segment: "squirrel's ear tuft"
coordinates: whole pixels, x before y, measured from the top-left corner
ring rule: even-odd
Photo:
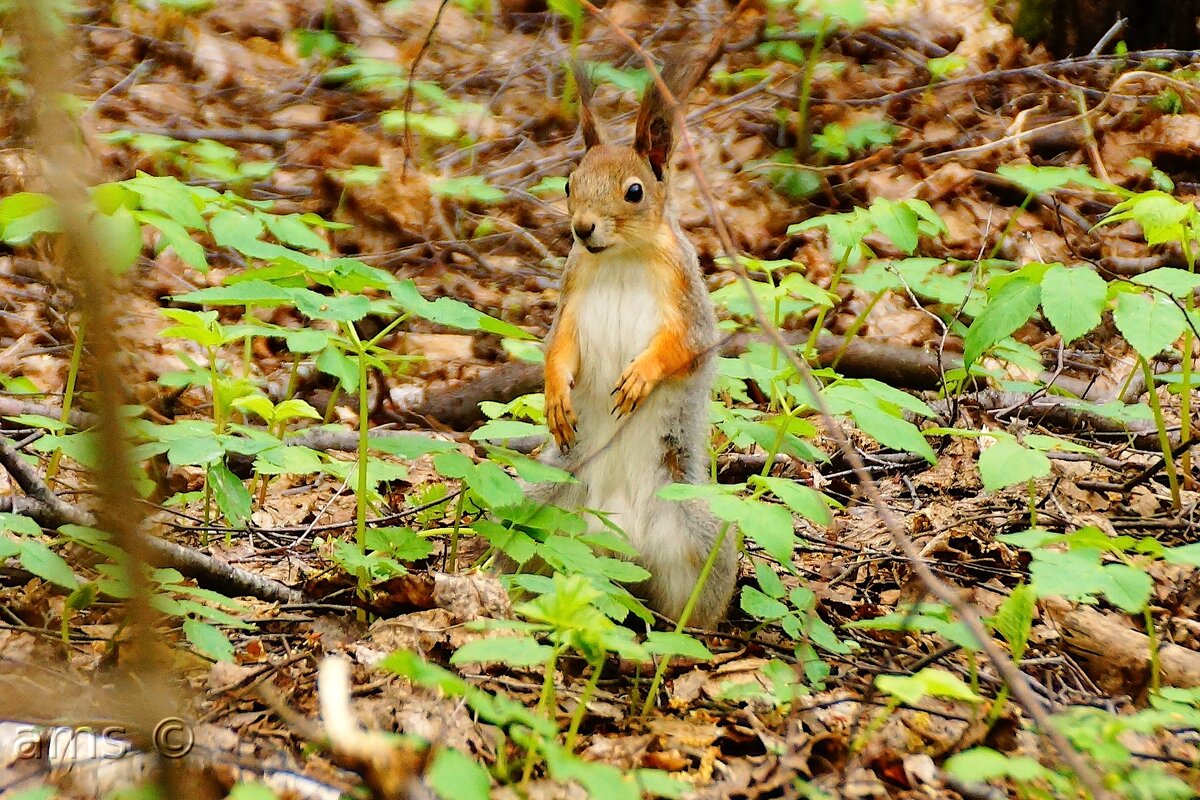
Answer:
[[[583,136],[586,148],[590,149],[603,143],[603,141],[597,121],[591,107],[592,95],[592,85],[590,77],[587,72],[578,61],[571,60],[571,69],[575,80],[579,103],[580,128]]]
[[[656,81],[651,80],[642,101],[637,118],[635,127],[634,150],[647,159],[656,177],[661,181],[673,146],[674,113],[672,108],[661,91]],[[662,79],[678,103],[679,99],[668,73],[672,70],[663,70]]]
[[[693,52],[687,44],[677,46],[664,59],[666,65],[660,72],[661,81],[652,79],[644,96],[636,122],[634,147],[637,152],[647,158],[654,173],[661,180],[673,146],[674,134],[675,106],[684,104],[692,91],[705,77],[713,65],[722,55],[725,42],[734,21],[754,0],[743,0],[729,14],[704,52]],[[666,87],[673,101],[669,103],[662,91],[662,86]]]

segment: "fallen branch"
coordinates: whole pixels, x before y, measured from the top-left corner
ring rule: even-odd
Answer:
[[[1148,635],[1131,628],[1120,616],[1103,613],[1089,606],[1073,606],[1063,600],[1042,601],[1043,608],[1060,629],[1065,647],[1076,659],[1101,690],[1112,695],[1127,694],[1138,697],[1151,685],[1151,643]],[[1200,686],[1200,653],[1168,642],[1160,642],[1157,649],[1162,685],[1188,688]]]
[[[1073,398],[988,389],[958,397],[953,401],[944,399],[929,404],[934,410],[946,415],[952,412],[954,404],[968,404],[982,411],[1008,414],[1059,429],[1077,430],[1083,429],[1096,433],[1130,436],[1141,446],[1158,449],[1157,431],[1152,422],[1137,422],[1125,423],[1075,405],[1077,401]]]
[[[453,430],[465,430],[486,418],[478,406],[487,401],[506,403],[522,395],[540,391],[543,387],[542,365],[512,361],[492,368],[469,380],[456,383],[435,383],[409,395],[395,410],[403,420],[433,420]],[[876,379],[899,388],[918,390],[935,390],[941,387],[944,372],[963,368],[961,354],[939,353],[920,347],[859,339],[849,340],[832,333],[819,336],[817,360],[821,366],[834,366],[846,377]],[[769,340],[761,334],[739,333],[728,338],[719,349],[721,357],[735,357],[745,351],[751,342]],[[1089,393],[1089,384],[1081,380],[1058,376],[1054,384],[1081,397]],[[784,341],[792,346],[806,342],[810,335],[807,330],[781,332]],[[1048,382],[1052,377],[1047,373],[1039,377]]]
[[[156,566],[172,567],[206,587],[230,596],[253,596],[270,602],[295,603],[302,599],[301,593],[269,578],[246,571],[193,549],[139,532],[140,543]],[[0,441],[0,463],[24,493],[26,497],[11,497],[0,501],[0,509],[28,516],[43,527],[56,528],[66,524],[95,527],[98,521],[91,513],[66,502],[53,493],[29,463],[10,445]]]

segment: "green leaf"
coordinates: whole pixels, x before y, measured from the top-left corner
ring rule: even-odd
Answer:
[[[353,393],[357,391],[358,385],[358,367],[354,360],[341,351],[333,347],[329,347],[319,353],[315,363],[318,370],[337,379],[346,393]]]
[[[1039,597],[1059,595],[1071,600],[1086,602],[1094,602],[1094,596],[1103,592],[1110,587],[1111,582],[1100,562],[1101,552],[1098,548],[1074,548],[1065,552],[1042,550],[1034,551],[1034,559],[1030,566],[1030,581]]]
[[[470,641],[457,649],[450,659],[450,663],[454,665],[478,662],[502,662],[509,665],[520,667],[547,664],[553,649],[549,646],[542,644],[532,637],[498,636],[500,637],[483,638]]]
[[[377,433],[369,437],[370,449],[411,460],[416,459],[424,455],[435,453],[456,452],[458,447],[454,442],[425,435],[413,433],[405,433],[394,435],[384,435]]]
[[[26,192],[18,192],[0,200],[0,240],[10,244],[25,245],[36,233],[58,233],[62,228],[57,208],[52,198],[46,194]]]
[[[1091,269],[1086,267],[1072,268],[1056,265],[1044,274],[1041,286],[1041,304],[1046,317],[1062,337],[1065,343],[1070,343],[1099,325],[1102,313],[1107,301],[1107,283]]]
[[[172,177],[157,177],[139,172],[136,178],[124,181],[124,185],[139,196],[142,208],[159,213],[179,225],[189,229],[200,229],[204,227],[204,220],[200,213],[196,198],[185,184]]]
[[[1037,308],[1041,293],[1038,283],[1028,278],[1022,277],[1005,283],[990,300],[978,317],[973,321],[964,338],[964,362],[970,366],[990,347],[1010,335],[1027,322]]]
[[[274,421],[275,410],[270,400],[263,395],[257,393],[236,398],[232,401],[231,406],[239,410],[253,414],[268,423]]]
[[[544,195],[564,194],[567,180],[564,176],[545,176],[538,183],[530,187],[527,191],[530,193],[540,197]]]
[[[466,473],[465,479],[470,487],[491,507],[503,507],[520,503],[523,497],[521,486],[499,466],[489,461],[485,461]]]
[[[829,525],[832,521],[832,516],[824,495],[809,487],[790,479],[766,476],[754,476],[749,483],[765,485],[769,491],[781,500],[792,512],[800,515],[818,525]]]
[[[631,91],[641,96],[652,81],[646,68],[630,69],[619,69],[606,62],[600,62],[590,61],[585,64],[587,71],[595,84],[610,83],[624,91]]]
[[[491,780],[487,770],[480,762],[455,749],[443,747],[437,749],[433,762],[426,774],[426,779],[437,795],[443,800],[488,800],[490,794]]]
[[[288,246],[306,250],[314,250],[320,252],[329,252],[329,246],[326,240],[305,223],[299,214],[291,214],[284,216],[262,213],[261,217],[273,236],[282,243]]]
[[[238,305],[253,305],[261,307],[271,307],[294,302],[295,289],[275,285],[267,281],[255,280],[241,281],[231,286],[209,287],[173,297],[175,302],[211,306]]]
[[[1083,167],[1036,166],[1031,164],[1001,165],[996,171],[997,175],[1015,183],[1031,195],[1041,194],[1051,190],[1073,184],[1102,191],[1114,191],[1114,186],[1093,176]]]
[[[670,774],[658,769],[638,769],[633,771],[633,777],[644,793],[648,793],[652,797],[668,798],[672,800],[680,800],[696,792],[693,784],[681,778],[675,778]]]
[[[1184,236],[1184,221],[1195,209],[1191,202],[1185,203],[1161,191],[1154,190],[1140,193],[1115,205],[1100,224],[1107,224],[1132,219],[1142,226],[1144,238],[1151,246],[1181,240]]]
[[[1135,351],[1145,359],[1151,359],[1172,344],[1183,332],[1186,326],[1186,320],[1182,311],[1170,298],[1159,295],[1120,293],[1112,318],[1116,326]]]
[[[473,432],[470,437],[472,441],[501,441],[532,436],[542,436],[546,434],[546,426],[515,420],[498,420],[492,419]]]
[[[1047,456],[1042,452],[1024,447],[1014,439],[1005,437],[999,439],[981,453],[978,462],[978,468],[986,491],[994,491],[1004,487],[1049,475],[1051,470],[1051,465]]]
[[[1200,287],[1200,274],[1191,273],[1183,269],[1167,267],[1162,267],[1140,274],[1129,279],[1134,283],[1157,289],[1177,298],[1185,298]]]
[[[237,527],[244,527],[251,517],[252,499],[243,482],[233,474],[223,462],[218,461],[209,466],[207,473],[209,483],[218,506],[230,525]]]
[[[898,410],[889,409],[873,394],[860,386],[849,383],[840,383],[827,388],[823,394],[833,413],[848,413],[863,431],[885,446],[905,452],[917,453],[931,463],[936,463],[936,455],[918,427],[903,418]]]
[[[159,213],[144,211],[133,212],[134,219],[157,229],[162,234],[157,247],[159,252],[166,247],[171,247],[186,264],[199,271],[204,272],[208,270],[207,256],[204,247],[192,239],[184,226],[172,219]]]
[[[653,654],[668,657],[680,656],[693,659],[707,661],[712,660],[714,656],[708,648],[697,639],[686,634],[674,632],[653,631],[647,634],[645,643],[647,651]]]
[[[1163,559],[1169,563],[1187,566],[1200,567],[1200,543],[1193,543],[1191,544],[1169,548],[1165,548],[1163,552]]]
[[[231,248],[245,254],[253,256],[256,249],[263,243],[259,238],[264,228],[262,219],[257,215],[244,213],[228,209],[223,209],[214,214],[208,223],[215,242],[218,246]]]
[[[81,582],[65,560],[42,542],[36,539],[24,539],[19,542],[21,550],[19,560],[23,567],[31,573],[47,581],[68,589],[75,589]]]
[[[787,594],[787,590],[778,575],[770,565],[762,560],[755,560],[755,576],[759,587],[766,596],[779,600]]]
[[[57,419],[37,414],[18,414],[3,417],[3,419],[13,422],[20,426],[38,428],[55,433],[61,433],[72,428],[70,424]]]
[[[28,536],[37,536],[41,534],[41,526],[36,522],[28,517],[10,512],[0,512],[0,531],[11,531],[15,533]]]
[[[369,297],[356,294],[344,294],[332,296],[324,295],[305,289],[294,290],[293,299],[298,311],[314,320],[324,320],[344,322],[352,322],[360,320],[369,313],[371,304]]]
[[[917,213],[905,203],[892,201],[879,197],[874,200],[868,211],[871,219],[877,229],[886,236],[899,248],[908,255],[912,255],[918,243]]]
[[[90,219],[91,232],[98,246],[105,255],[109,268],[117,274],[123,274],[136,263],[142,252],[143,244],[140,225],[127,209],[118,208],[113,215],[97,214]]]
[[[373,549],[384,550],[402,562],[412,562],[426,558],[434,551],[434,543],[409,528],[397,527],[381,527],[368,529],[367,545]]]
[[[1049,770],[1033,758],[1005,754],[986,747],[977,747],[956,754],[947,759],[944,765],[945,771],[961,780],[971,782],[984,782],[997,778],[1009,778],[1021,781],[1028,781],[1046,777],[1051,774]]]
[[[954,699],[977,703],[984,700],[958,677],[942,669],[934,667],[927,667],[912,676],[881,675],[876,678],[875,683],[879,690],[888,694],[909,705],[914,705],[927,696],[949,699]]]
[[[183,621],[183,631],[186,638],[196,649],[201,654],[216,661],[232,662],[234,658],[234,648],[225,633],[215,626],[189,617]]]
[[[1105,565],[1106,586],[1103,591],[1108,600],[1127,613],[1134,614],[1143,611],[1150,598],[1153,585],[1152,579],[1145,571],[1123,563]]]
[[[789,613],[788,606],[776,599],[770,597],[757,589],[748,586],[743,588],[740,599],[740,606],[746,613],[759,620],[770,621],[780,619]]]
[[[770,555],[784,564],[791,564],[796,542],[791,514],[784,507],[759,501],[744,500],[739,506],[737,520],[744,534],[756,542]],[[714,513],[718,513],[717,506],[713,505]]]
[[[573,26],[578,27],[583,24],[584,14],[583,5],[576,0],[548,0],[547,5],[551,11],[567,19]]]
[[[242,782],[234,785],[230,791],[226,800],[278,800],[278,795],[270,788],[262,783],[252,782]]]
[[[1008,643],[1017,662],[1023,656],[1031,629],[1036,600],[1036,594],[1028,584],[1021,584],[1014,588],[997,610],[990,622]]]
[[[461,127],[456,120],[448,116],[437,116],[419,112],[399,110],[389,110],[380,114],[380,122],[385,132],[390,134],[403,133],[406,129],[418,134],[443,139],[454,139],[461,133]]]
[[[220,440],[215,436],[200,436],[181,438],[171,442],[166,452],[169,463],[174,466],[192,465],[197,466],[206,466],[214,463],[225,457],[226,449]]]
[[[430,191],[435,195],[466,202],[477,202],[483,204],[493,204],[503,201],[506,196],[505,192],[488,184],[484,176],[474,175],[444,178],[431,181],[429,185]]]

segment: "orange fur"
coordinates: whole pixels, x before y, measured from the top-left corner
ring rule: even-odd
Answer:
[[[660,287],[658,301],[663,311],[663,324],[646,348],[626,369],[620,379],[615,394],[615,407],[621,415],[630,413],[650,394],[658,383],[665,379],[682,376],[690,372],[699,354],[689,343],[689,328],[681,301],[685,298],[684,277],[672,263],[652,258],[647,260],[647,267],[653,269],[671,269],[671,274],[657,283]]]
[[[572,408],[570,394],[580,360],[575,304],[568,300],[569,295],[565,293],[554,335],[545,355],[545,416],[551,432],[560,448],[565,451],[574,443],[576,418]]]

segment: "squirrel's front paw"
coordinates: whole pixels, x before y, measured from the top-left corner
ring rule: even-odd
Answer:
[[[623,373],[613,394],[615,398],[613,412],[619,416],[631,413],[647,398],[659,380],[659,375],[653,364],[640,358],[634,360]]]
[[[569,389],[561,392],[547,392],[546,399],[545,415],[548,426],[559,449],[564,453],[568,452],[575,442],[577,418],[571,406]]]

